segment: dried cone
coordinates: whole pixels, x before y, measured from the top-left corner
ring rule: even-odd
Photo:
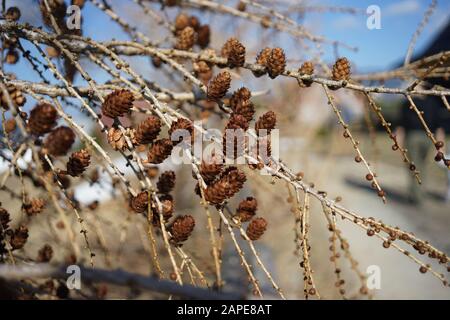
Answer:
[[[14,106],[22,106],[26,103],[26,99],[23,95],[21,91],[17,89],[12,85],[10,85],[10,84],[6,86],[9,96],[10,99]],[[7,95],[3,95],[3,90],[0,90],[0,95],[1,99],[0,101],[1,107],[5,109],[5,110],[9,110],[9,106],[8,99]]]
[[[0,208],[0,224],[3,229],[3,231],[7,230],[9,228],[10,216],[7,210],[1,207]]]
[[[43,263],[47,263],[48,262],[52,259],[53,255],[53,250],[51,246],[47,244],[46,244],[38,251],[37,262]]]
[[[164,194],[159,197],[159,199],[161,203],[163,218],[165,222],[171,218],[174,211],[174,202],[172,196],[168,194]],[[154,218],[153,223],[156,225],[160,224],[159,223],[159,209],[157,205],[154,212],[158,213],[154,215]]]
[[[245,61],[245,47],[235,38],[229,38],[223,46],[221,51],[221,55],[226,58],[227,58],[227,65],[231,68],[237,67],[241,67],[244,65]]]
[[[332,79],[336,81],[347,80],[349,80],[351,71],[351,69],[349,61],[344,57],[338,59],[333,66],[332,73]]]
[[[202,161],[202,162],[200,166],[200,174],[205,182],[205,183],[209,184],[212,182],[219,176],[223,169],[223,164],[221,163],[216,163],[212,158],[212,160],[207,163],[208,162]]]
[[[199,62],[194,62],[193,67],[195,74],[203,83],[207,83],[212,77],[212,70],[208,63],[204,61],[197,61]]]
[[[175,185],[175,181],[176,177],[174,172],[172,171],[166,171],[161,174],[161,175],[157,183],[157,188],[159,193],[167,193],[171,192]]]
[[[312,62],[308,61],[305,61],[298,70],[299,74],[302,75],[313,75],[314,71],[314,66]],[[299,85],[302,87],[310,86],[312,83],[312,81],[310,80],[298,80]]]
[[[120,90],[116,90],[108,95],[105,99],[102,106],[102,111],[103,115],[113,118],[120,117],[131,111],[129,110],[133,107],[134,97],[133,93],[127,90],[122,89]]]
[[[45,0],[40,0],[40,8],[42,16],[44,22],[48,27],[53,28],[52,20],[51,19],[51,14],[55,18],[57,26],[61,29],[66,29],[66,26],[64,22],[64,18],[66,13],[66,6],[64,0],[47,0],[47,3],[50,9],[50,13],[47,8]]]
[[[138,213],[143,213],[147,211],[148,210],[149,196],[147,192],[148,191],[144,191],[140,193],[135,197],[132,197],[131,202],[130,200],[130,205],[133,210]]]
[[[176,218],[172,225],[171,224],[170,230],[172,237],[172,241],[176,243],[180,243],[186,241],[191,234],[195,226],[195,222],[194,218],[190,215],[183,215],[185,216],[180,216]]]
[[[230,198],[236,194],[242,188],[246,178],[244,173],[239,171],[236,167],[228,167],[222,174],[219,179],[207,187],[205,191],[205,196],[206,200],[213,204],[220,204],[225,200]]]
[[[30,200],[29,203],[24,204],[23,207],[25,211],[28,216],[33,216],[38,214],[42,212],[45,207],[46,203],[45,200],[38,198],[34,198]]]
[[[191,27],[189,26],[185,28],[178,34],[177,38],[177,42],[175,46],[176,49],[181,50],[188,50],[192,48],[194,46],[195,42],[195,30]]]
[[[203,25],[199,27],[197,31],[197,43],[202,49],[207,47],[209,45],[210,41],[210,29],[209,25]]]
[[[286,64],[286,60],[285,55],[283,49],[279,48],[276,48],[272,49],[271,53],[267,61],[267,67],[268,73],[270,78],[274,79],[285,71]]]
[[[200,27],[200,23],[199,19],[195,16],[190,16],[189,19],[189,26],[192,27],[196,32]]]
[[[157,164],[161,163],[168,157],[169,157],[172,151],[173,147],[172,142],[170,139],[165,138],[156,141],[153,143],[148,153],[148,162],[150,163]]]
[[[107,136],[108,142],[114,150],[119,150],[123,151],[128,148],[128,145],[123,133],[121,129],[112,127],[108,131]],[[130,140],[132,144],[136,144],[137,143],[136,138],[136,130],[132,128],[126,128],[125,130],[125,134]]]
[[[14,131],[16,130],[17,124],[15,119],[14,118],[10,118],[5,121],[4,126],[6,133],[9,134]]]
[[[179,32],[189,26],[189,18],[186,14],[182,13],[179,13],[175,19],[174,25],[176,32]]]
[[[255,198],[251,197],[247,197],[246,199],[241,201],[238,206],[237,211],[237,215],[241,222],[245,222],[250,221],[255,214],[256,214],[257,206],[257,202]]]
[[[247,88],[243,87],[238,90],[234,92],[230,100],[230,106],[233,111],[233,113],[242,115],[249,123],[253,118],[255,111],[254,106],[250,99],[251,97],[251,92]]]
[[[17,21],[20,19],[21,15],[20,9],[16,7],[9,7],[6,12],[5,15],[5,19],[8,21]]]
[[[248,237],[253,241],[257,240],[263,235],[266,230],[267,226],[267,222],[264,218],[260,217],[253,219],[249,224],[246,231]]]
[[[272,49],[267,47],[260,51],[256,58],[256,64],[265,68],[261,71],[253,71],[253,74],[257,77],[259,77],[265,74],[267,70],[267,63],[271,54],[272,50]]]
[[[7,52],[5,59],[5,62],[12,65],[17,63],[19,59],[19,54],[16,50],[12,49],[9,49]]]
[[[80,176],[86,169],[90,164],[90,156],[87,150],[86,149],[82,149],[82,150],[72,153],[67,163],[67,173],[72,176],[75,177]]]
[[[168,132],[169,135],[172,142],[175,144],[182,142],[185,137],[187,138],[190,136],[191,143],[192,141],[193,143],[193,138],[194,128],[192,122],[186,119],[182,118],[181,118],[174,122],[173,122]]]
[[[207,89],[207,98],[210,100],[214,101],[218,101],[224,97],[230,87],[231,83],[231,76],[229,72],[225,71],[220,73],[214,78],[210,82]]]
[[[13,234],[11,236],[10,240],[10,244],[12,248],[12,250],[15,250],[23,248],[23,247],[27,241],[28,237],[28,228],[25,226],[21,225],[18,229],[14,230]]]
[[[152,142],[156,139],[160,132],[161,128],[161,122],[159,118],[155,116],[151,115],[147,119],[140,123],[136,131],[136,136],[135,136],[137,144],[148,144]]]
[[[271,130],[275,128],[276,124],[276,116],[274,112],[272,111],[268,111],[260,117],[259,118],[255,124],[255,129],[257,133],[258,134],[259,134],[259,130],[263,129],[267,130],[267,133],[270,133]]]
[[[66,154],[70,149],[75,140],[75,135],[72,129],[64,126],[60,126],[55,129],[49,134],[44,142],[44,147],[48,154],[55,156],[61,156]]]
[[[51,105],[47,103],[41,103],[36,106],[31,110],[29,119],[28,123],[28,127],[31,133],[38,136],[45,134],[49,132],[56,126],[57,118],[57,112],[55,108]]]

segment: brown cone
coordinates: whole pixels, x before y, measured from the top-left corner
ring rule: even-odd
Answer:
[[[347,80],[349,80],[351,71],[350,63],[345,57],[337,59],[333,66],[332,73],[332,79],[336,81]]]
[[[148,152],[148,162],[150,163],[157,164],[161,163],[168,157],[169,157],[172,151],[173,147],[172,143],[170,139],[164,138],[165,139],[160,139],[155,141],[150,148]]]
[[[257,206],[257,202],[255,198],[251,197],[247,197],[246,199],[241,201],[238,206],[237,211],[237,215],[239,218],[241,222],[245,222],[250,221],[252,217],[256,214]]]
[[[209,184],[213,181],[219,176],[222,171],[223,167],[223,164],[212,161],[209,163],[207,163],[203,161],[201,164],[200,169],[200,174],[205,182],[205,183]]]
[[[80,176],[86,169],[90,164],[90,156],[87,150],[86,149],[82,149],[82,150],[72,153],[67,163],[67,173],[72,176],[75,177]]]
[[[21,225],[20,227],[15,230],[11,237],[10,242],[13,251],[14,250],[15,250],[23,248],[23,247],[27,241],[28,237],[28,228],[25,226]]]
[[[140,192],[137,196],[132,198],[130,202],[130,205],[133,210],[138,213],[143,213],[147,211],[148,207],[149,199],[147,191]]]
[[[9,96],[10,99],[14,106],[22,106],[26,103],[26,99],[23,95],[22,92],[11,85],[7,85],[7,89]],[[7,96],[3,94],[3,90],[0,90],[0,95],[1,99],[0,101],[1,107],[5,109],[5,110],[9,110],[9,107],[8,100]]]
[[[41,135],[45,134],[49,132],[56,126],[57,114],[56,109],[52,105],[45,103],[41,103],[36,106],[31,110],[29,119],[28,123],[28,127],[31,133],[35,135]]]
[[[66,23],[65,25],[64,20],[66,13],[66,5],[63,0],[47,0],[47,3],[50,9],[50,13],[44,0],[40,0],[40,8],[42,16],[44,22],[48,27],[53,28],[51,16],[55,17],[56,23],[61,30],[66,30]]]
[[[173,122],[168,132],[169,135],[171,140],[174,144],[178,143],[182,141],[185,134],[189,134],[191,138],[191,141],[193,141],[193,136],[194,128],[192,122],[186,119],[182,118],[181,118],[174,122]],[[178,139],[178,140],[174,139],[177,135]],[[182,131],[180,130],[185,130],[188,132]]]
[[[202,60],[203,61],[194,62],[193,67],[195,74],[203,83],[207,83],[212,77],[212,70],[208,63]]]
[[[251,96],[251,92],[247,88],[243,87],[238,90],[234,92],[230,100],[230,106],[233,111],[233,113],[242,115],[249,123],[253,118],[255,112],[254,105],[250,100]]]
[[[225,170],[222,174],[219,179],[206,188],[205,193],[206,200],[213,204],[220,204],[225,200],[231,198],[235,194],[242,188],[246,178],[244,173],[239,171],[236,167],[230,167]]]
[[[174,26],[176,30],[177,31],[181,31],[187,27],[189,26],[189,18],[186,14],[182,13],[179,13],[175,19]]]
[[[263,235],[266,230],[267,226],[267,222],[264,218],[260,217],[253,219],[249,224],[246,231],[248,237],[253,241],[257,240]]]
[[[155,116],[151,115],[147,119],[140,123],[136,131],[136,140],[137,144],[148,144],[152,142],[156,139],[160,132],[161,128],[161,122],[159,118]]]
[[[286,60],[285,55],[283,49],[279,48],[276,48],[272,49],[271,53],[267,61],[267,67],[268,73],[270,78],[274,79],[285,71],[286,64]]]
[[[119,150],[123,151],[127,149],[128,149],[128,145],[124,136],[121,129],[112,127],[108,130],[107,136],[108,142],[114,150]],[[125,131],[126,136],[129,138],[132,144],[136,144],[137,143],[136,138],[136,130],[132,128],[126,128]]]
[[[113,118],[120,117],[124,115],[129,112],[133,105],[134,97],[133,93],[124,89],[116,90],[108,95],[106,97],[103,103],[102,107],[102,111],[103,115]]]
[[[64,155],[68,152],[75,140],[75,135],[72,129],[64,126],[60,126],[55,129],[49,134],[44,142],[44,147],[50,155],[56,156],[60,156]]]
[[[37,262],[42,263],[46,263],[50,261],[52,259],[53,255],[53,250],[51,246],[47,244],[46,244],[38,251]]]
[[[172,235],[172,241],[176,243],[180,243],[186,241],[191,234],[195,226],[195,222],[194,218],[190,215],[183,215],[185,216],[181,216],[177,217],[173,223],[170,228],[170,231]]]
[[[258,133],[260,129],[266,129],[269,134],[271,130],[275,128],[276,124],[276,116],[274,112],[272,111],[268,111],[260,117],[259,118],[255,124],[255,129],[257,133]]]
[[[23,207],[25,211],[28,216],[33,216],[38,214],[42,212],[45,207],[46,203],[44,199],[37,198],[33,198],[27,203],[23,205]]]
[[[256,58],[256,64],[258,64],[260,66],[264,67],[264,70],[260,71],[253,71],[253,74],[257,77],[259,77],[265,74],[267,69],[267,64],[272,51],[272,49],[267,47],[263,49],[262,49]]]
[[[3,230],[4,231],[8,229],[9,228],[10,216],[7,210],[1,207],[0,208],[0,225],[2,226]]]
[[[230,87],[231,83],[231,76],[229,72],[225,71],[220,73],[210,81],[210,82],[207,89],[207,98],[210,100],[214,101],[218,101],[224,97]]]
[[[177,38],[177,42],[175,46],[176,49],[181,50],[188,50],[192,48],[194,46],[195,42],[195,31],[192,27],[188,26],[189,27],[185,27],[178,35]]]
[[[245,61],[245,47],[235,38],[229,38],[223,46],[221,51],[221,55],[226,58],[227,58],[227,65],[231,68],[237,67],[241,67],[244,65]]]
[[[209,25],[201,25],[197,31],[197,43],[202,49],[207,47],[209,45],[210,41],[210,29]]]
[[[159,193],[167,193],[171,192],[175,185],[175,179],[176,177],[174,172],[172,171],[166,171],[161,174],[161,175],[157,183],[157,188]]]
[[[14,118],[10,118],[6,120],[4,125],[6,133],[8,134],[16,130],[17,124],[15,119]]]

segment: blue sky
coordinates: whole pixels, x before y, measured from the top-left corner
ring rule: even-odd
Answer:
[[[422,19],[424,13],[432,0],[341,0],[337,1],[327,0],[321,0],[312,2],[334,6],[347,6],[360,8],[364,10],[370,5],[378,5],[381,10],[381,30],[369,30],[366,26],[367,17],[362,14],[357,15],[330,13],[323,15],[312,14],[305,19],[307,24],[328,38],[341,41],[359,48],[358,53],[351,53],[344,49],[339,52],[347,56],[358,66],[360,71],[368,71],[388,68],[404,58],[412,35]],[[420,52],[450,17],[450,0],[440,0],[436,9],[424,31],[417,42],[415,52]]]

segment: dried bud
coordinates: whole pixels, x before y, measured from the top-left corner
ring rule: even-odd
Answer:
[[[15,130],[17,126],[16,120],[14,118],[10,118],[6,120],[4,124],[4,128],[7,134],[9,134]]]
[[[230,68],[238,67],[242,67],[244,65],[245,61],[245,47],[235,38],[229,38],[223,46],[221,52],[222,56],[227,58],[227,63]]]
[[[132,92],[124,89],[116,90],[108,95],[105,99],[102,106],[102,111],[103,115],[113,118],[120,117],[130,112],[131,107],[132,108],[134,100],[134,96]]]
[[[263,235],[266,230],[267,226],[267,222],[264,218],[260,217],[253,219],[249,224],[246,231],[248,237],[253,241],[257,240]]]
[[[181,50],[188,50],[192,48],[194,46],[195,42],[195,30],[191,27],[189,26],[185,28],[180,32],[179,33],[177,37],[177,42],[175,46],[176,49]]]
[[[236,194],[242,188],[246,178],[244,173],[239,171],[236,167],[230,167],[225,170],[222,174],[219,179],[210,185],[206,188],[205,193],[206,200],[213,204],[220,204],[225,200],[230,198]]]
[[[190,215],[184,215],[186,216],[181,216],[177,217],[173,223],[170,228],[170,231],[172,235],[172,241],[176,243],[180,243],[186,241],[191,234],[195,226],[195,222],[194,218]]]
[[[336,81],[345,80],[349,80],[351,71],[351,69],[349,61],[344,57],[338,59],[333,66],[332,73],[332,79]]]
[[[225,71],[220,73],[210,81],[210,82],[207,89],[207,95],[208,99],[214,101],[218,101],[223,98],[230,87],[231,83],[231,76],[229,72]]]
[[[7,64],[11,64],[12,65],[17,63],[19,59],[19,54],[16,50],[12,49],[9,49],[6,54],[5,61]]]
[[[157,188],[159,193],[167,193],[171,192],[175,185],[175,179],[176,177],[174,172],[172,171],[166,171],[161,174],[161,175],[157,183]]]
[[[247,197],[246,199],[241,201],[238,206],[237,211],[237,215],[239,218],[241,222],[245,222],[250,221],[255,214],[256,214],[257,206],[257,202],[255,198],[251,197]]]
[[[72,153],[67,164],[67,173],[72,176],[74,177],[79,176],[83,173],[90,164],[90,156],[87,150],[86,149],[82,149],[82,150]]]
[[[108,142],[114,150],[120,150],[122,151],[128,148],[128,145],[124,135],[121,129],[113,127],[108,130],[108,132],[107,136]],[[130,140],[132,144],[137,144],[136,137],[136,130],[132,128],[126,128],[125,130],[125,134]]]
[[[143,213],[147,211],[149,200],[149,196],[147,191],[140,192],[137,196],[132,198],[130,202],[130,205],[133,210],[138,213]]]
[[[33,216],[38,214],[42,212],[45,207],[46,203],[44,199],[37,198],[33,198],[27,203],[23,204],[23,207],[25,211],[28,216]]]
[[[285,55],[283,49],[279,48],[276,48],[272,49],[271,53],[267,61],[267,67],[268,73],[270,78],[274,79],[285,71],[286,64],[286,60]]]
[[[8,84],[6,87],[9,97],[14,106],[22,106],[26,103],[26,99],[23,95],[21,91],[12,85]],[[3,90],[0,90],[0,101],[1,107],[5,109],[5,110],[9,110],[9,101],[7,96],[3,94]]]
[[[137,144],[148,144],[152,142],[156,139],[160,132],[161,128],[161,122],[159,118],[155,116],[149,116],[146,120],[140,123],[136,131],[136,140]]]
[[[150,163],[157,164],[161,163],[168,157],[169,157],[172,151],[173,147],[172,141],[169,139],[164,138],[166,139],[161,139],[154,142],[149,150],[148,155],[148,162]]]
[[[52,259],[53,255],[53,250],[51,246],[47,244],[45,244],[38,252],[37,262],[43,263],[47,263],[48,262]]]
[[[64,155],[68,152],[75,140],[75,135],[72,129],[64,126],[60,126],[55,129],[49,134],[44,142],[44,147],[48,154],[55,156],[60,156]]]

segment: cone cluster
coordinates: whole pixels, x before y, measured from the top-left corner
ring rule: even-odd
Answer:
[[[333,66],[332,71],[332,79],[336,81],[347,80],[351,79],[350,78],[351,69],[350,62],[344,57],[338,59]]]
[[[46,203],[44,199],[37,198],[33,198],[27,203],[23,205],[23,208],[28,216],[34,216],[42,212],[45,207]]]
[[[143,191],[136,196],[131,198],[130,203],[130,207],[137,213],[143,213],[147,211],[149,200],[148,193],[147,191]]]
[[[64,126],[60,126],[55,129],[51,132],[49,134],[44,142],[44,148],[46,149],[47,153],[53,156],[62,156],[66,154],[70,149],[75,140],[75,135],[72,129]]]
[[[246,50],[242,43],[235,38],[231,38],[226,41],[221,50],[221,56],[227,58],[227,64],[229,68],[241,67],[245,64],[245,56]]]
[[[138,125],[135,136],[137,144],[148,144],[152,142],[156,139],[160,132],[161,128],[161,122],[159,118],[155,116],[152,115]]]
[[[51,105],[47,103],[41,103],[36,106],[31,110],[29,119],[28,124],[28,128],[31,133],[38,136],[43,135],[52,131],[52,130],[56,125],[58,115],[55,108]]]
[[[172,151],[173,147],[172,141],[170,139],[164,138],[162,139],[156,140],[151,146],[149,150],[147,155],[148,159],[147,161],[150,163],[157,164],[161,163],[168,157],[169,157]]]
[[[218,101],[224,97],[230,87],[231,83],[231,76],[229,72],[225,71],[220,73],[215,77],[211,80],[207,88],[207,98],[210,100],[214,101]]]
[[[227,199],[231,198],[238,192],[239,192],[243,185],[246,180],[245,174],[237,169],[236,167],[230,167],[225,169],[219,178],[208,186],[205,191],[205,196],[206,200],[213,204],[220,204]]]
[[[257,202],[255,198],[251,197],[247,197],[246,199],[241,201],[238,206],[236,214],[240,221],[243,222],[247,222],[251,220],[253,216],[255,216],[257,208]]]
[[[15,87],[12,85],[8,84],[6,87],[7,91],[8,91],[9,97],[14,106],[19,107],[23,106],[26,102],[26,98],[25,97],[20,90]],[[9,105],[7,96],[3,94],[3,90],[0,90],[0,103],[2,108],[6,110],[9,110]]]

